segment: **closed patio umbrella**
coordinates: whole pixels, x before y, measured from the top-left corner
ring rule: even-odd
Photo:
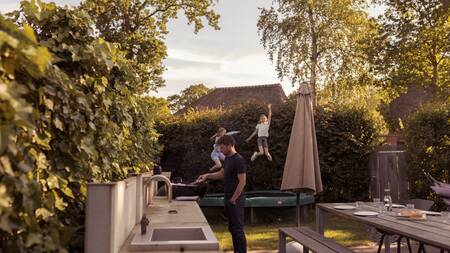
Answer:
[[[297,192],[297,226],[300,226],[300,208],[299,201],[301,192],[305,192],[315,194],[322,192],[322,185],[319,162],[312,104],[312,92],[308,85],[302,84],[299,89],[297,99],[296,110],[292,128],[284,169],[281,190],[287,190]]]

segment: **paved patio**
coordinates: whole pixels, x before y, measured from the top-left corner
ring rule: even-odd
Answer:
[[[374,244],[369,246],[354,247],[352,248],[355,252],[362,253],[376,253],[378,248],[378,246]],[[279,251],[275,250],[257,250],[253,251],[248,251],[248,253],[276,253]],[[427,253],[440,253],[439,249],[428,247],[426,247]],[[414,242],[411,242],[412,246],[413,252],[417,252],[418,244]],[[391,249],[391,253],[395,253],[397,249],[396,244],[392,244]],[[403,247],[401,252],[408,252],[406,245]],[[227,251],[224,253],[233,253],[233,251]],[[382,252],[384,253],[384,249],[382,249]]]
[[[377,245],[373,244],[375,245],[360,247],[356,247],[352,248],[355,252],[362,253],[376,253],[378,248],[378,245]],[[426,249],[427,253],[440,253],[439,249],[430,247],[428,246]],[[411,243],[411,244],[413,252],[417,252],[418,247],[418,243],[412,242]],[[391,247],[391,253],[393,253],[397,252],[397,249],[396,244],[392,244]],[[408,252],[407,246],[403,244],[401,252]],[[382,249],[382,252],[384,252],[384,249]]]

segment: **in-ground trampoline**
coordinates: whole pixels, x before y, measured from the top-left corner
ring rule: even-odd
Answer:
[[[246,196],[245,207],[250,209],[250,219],[253,224],[254,218],[254,208],[265,208],[288,207],[296,207],[296,194],[291,192],[284,192],[276,190],[269,190],[267,191],[250,191],[246,192]],[[224,207],[224,194],[207,194],[200,200],[199,205],[202,207]],[[305,206],[310,205],[315,203],[315,200],[314,196],[302,193],[300,196],[300,206]]]

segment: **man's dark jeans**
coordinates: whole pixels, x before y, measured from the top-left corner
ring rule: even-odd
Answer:
[[[236,205],[230,204],[229,200],[231,196],[225,198],[225,205],[224,203],[225,210],[225,214],[228,219],[228,229],[232,236],[233,246],[235,253],[246,253],[246,239],[244,231],[244,216],[245,198],[245,194],[243,194],[236,200]]]

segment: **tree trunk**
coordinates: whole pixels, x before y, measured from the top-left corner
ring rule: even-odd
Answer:
[[[432,41],[432,46],[430,54],[430,59],[432,66],[433,69],[432,78],[431,82],[432,81],[431,85],[432,89],[436,89],[438,84],[438,72],[439,62],[436,55],[437,55],[436,41]]]
[[[317,67],[318,56],[317,51],[317,41],[315,36],[313,36],[312,41],[312,46],[311,44],[312,49],[311,58],[311,68],[310,85],[312,89],[313,93],[313,108],[315,109],[317,105],[317,95],[316,91]]]
[[[308,12],[309,20],[311,28],[310,32],[311,38],[311,70],[310,81],[310,85],[312,89],[313,101],[313,109],[315,109],[317,105],[316,81],[317,77],[317,72],[318,54],[317,35],[315,29],[315,19],[314,21],[312,6],[308,6]]]
[[[432,86],[434,88],[436,88],[438,83],[438,64],[439,63],[435,62],[433,64],[433,69]]]
[[[332,101],[333,103],[337,103],[337,90],[335,81],[332,81],[331,83]]]

